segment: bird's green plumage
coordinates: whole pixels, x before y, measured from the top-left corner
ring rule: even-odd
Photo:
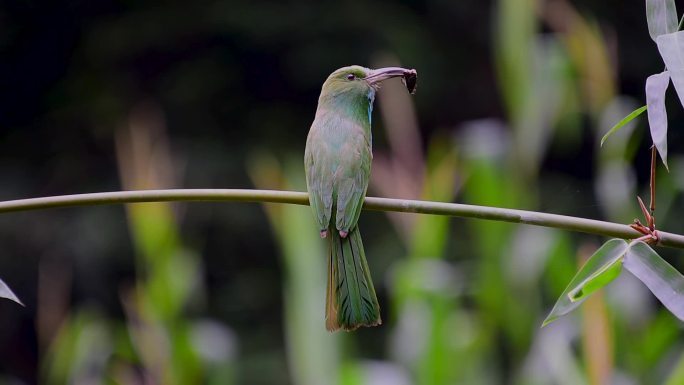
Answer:
[[[372,326],[380,324],[380,310],[368,267],[358,225],[349,232],[347,238],[341,238],[338,232],[331,228],[329,232],[330,241],[329,266],[328,265],[329,275],[327,295],[326,327],[332,331],[340,328],[346,330],[353,330],[361,326]]]
[[[361,326],[373,326],[381,323],[379,306],[368,267],[359,229],[357,224],[368,185],[372,156],[371,115],[375,94],[380,82],[388,78],[402,76],[410,92],[415,90],[416,71],[395,67],[372,70],[357,65],[338,69],[329,76],[323,85],[315,118],[308,134],[305,153],[305,169],[310,202],[321,234],[329,238],[328,281],[326,300],[326,326],[328,330],[353,330]]]
[[[332,214],[331,210],[335,207],[336,226],[338,230],[348,231],[356,225],[369,180],[372,155],[369,110],[375,95],[375,89],[363,80],[367,70],[354,65],[347,70],[341,69],[330,75],[322,90],[315,119],[309,132],[305,154],[305,162],[308,188],[311,195],[311,203],[321,231],[327,229]],[[351,81],[346,78],[351,73],[356,77]]]
[[[332,73],[323,85],[315,118],[308,135],[305,156],[305,168],[311,205],[320,231],[327,231],[330,246],[326,325],[329,330],[353,330],[361,326],[371,326],[381,323],[379,307],[368,268],[357,224],[369,180],[372,155],[371,142],[370,112],[375,94],[375,87],[363,79],[368,75],[370,70],[357,66],[341,68]],[[340,236],[340,232],[349,234],[344,238]]]

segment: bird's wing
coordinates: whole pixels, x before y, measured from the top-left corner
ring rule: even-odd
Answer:
[[[358,221],[369,181],[372,154],[369,139],[362,135],[355,135],[344,144],[342,153],[345,154],[340,164],[338,171],[338,177],[335,181],[337,186],[336,229],[340,230],[349,231],[355,227]]]
[[[320,137],[320,131],[313,129],[309,132],[305,152],[305,171],[310,203],[320,230],[326,230],[329,226],[332,204],[333,187],[332,180],[333,176],[326,165],[326,157],[321,155],[329,151],[327,142]]]

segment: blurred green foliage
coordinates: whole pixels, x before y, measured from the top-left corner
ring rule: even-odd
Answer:
[[[217,1],[200,4],[181,2],[69,2],[62,4],[11,2],[0,6],[0,80],[0,176],[3,180],[2,199],[104,190],[183,187],[304,189],[302,152],[321,83],[330,71],[349,63],[376,67],[398,63],[419,70],[418,94],[411,98],[390,82],[379,92],[374,120],[375,148],[370,195],[463,202],[570,214],[628,223],[640,213],[634,197],[647,191],[649,155],[645,123],[637,118],[611,137],[599,151],[600,136],[642,102],[645,77],[663,68],[648,33],[643,2],[498,0],[494,2],[454,1],[346,3]],[[28,305],[25,309],[0,301],[0,384],[273,384],[534,384],[683,383],[682,327],[636,280],[624,274],[574,314],[540,330],[542,320],[583,261],[601,243],[595,237],[502,223],[405,214],[362,213],[360,223],[382,310],[383,326],[330,336],[324,330],[325,250],[306,207],[194,203],[85,208],[4,215],[0,218],[0,275]],[[671,106],[670,173],[658,173],[658,227],[681,234],[684,184],[680,106]],[[661,254],[682,272],[681,252],[663,249]]]

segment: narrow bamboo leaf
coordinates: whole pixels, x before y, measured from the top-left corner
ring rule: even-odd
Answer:
[[[664,61],[675,88],[681,104],[684,106],[684,55],[682,54],[684,51],[684,31],[677,32],[659,36],[656,40],[660,54]]]
[[[623,257],[628,247],[627,242],[621,239],[611,239],[599,248],[587,261],[573,278],[559,298],[549,314],[542,324],[544,326],[575,309],[591,294],[600,288],[606,285],[618,276],[621,270],[622,262]]]
[[[654,295],[660,300],[663,305],[679,319],[684,321],[684,276],[662,258],[651,248],[646,244],[642,242],[637,242],[630,247],[626,254],[624,264],[625,268],[645,284]]]
[[[654,144],[659,153],[665,167],[669,169],[667,163],[667,133],[668,127],[667,114],[665,106],[665,94],[670,81],[670,76],[668,70],[658,74],[653,74],[647,78],[645,90],[648,114],[647,113],[651,136]]]
[[[646,10],[647,22],[650,36],[654,41],[661,35],[676,32],[678,26],[677,15],[674,0],[646,0]]]
[[[627,124],[647,110],[647,106],[645,105],[633,111],[621,120],[608,131],[602,138],[600,144],[603,145],[603,144],[609,136],[616,132],[621,128]]]
[[[604,266],[589,277],[574,289],[568,293],[568,296],[572,302],[582,301],[583,300],[597,290],[603,287],[616,278],[622,270],[622,259],[620,258]]]
[[[7,285],[0,278],[0,298],[5,298],[13,301],[23,306],[25,306],[23,304]]]

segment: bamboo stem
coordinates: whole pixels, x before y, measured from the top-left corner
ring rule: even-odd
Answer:
[[[651,148],[651,153],[650,176],[649,184],[650,190],[650,203],[649,208],[652,218],[655,214],[656,202],[656,164],[657,160],[656,153],[657,151],[654,143]]]
[[[130,203],[181,201],[221,201],[282,203],[308,205],[308,195],[304,192],[269,190],[235,189],[171,189],[169,190],[141,190],[93,193],[24,199],[0,202],[0,213],[5,213],[53,208]],[[522,210],[441,202],[367,197],[364,204],[365,209],[372,210],[444,215],[458,217],[483,219],[556,228],[625,239],[635,239],[642,235],[627,225],[577,217]],[[684,235],[659,231],[660,240],[658,245],[684,249]]]

